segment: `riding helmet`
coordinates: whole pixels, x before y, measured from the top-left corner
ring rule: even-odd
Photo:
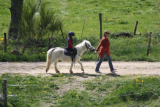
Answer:
[[[67,34],[70,36],[75,36],[75,33],[71,31]]]

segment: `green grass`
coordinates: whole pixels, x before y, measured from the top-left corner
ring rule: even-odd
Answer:
[[[63,29],[65,36],[65,40],[62,39],[60,32],[55,35],[60,38],[52,40],[52,47],[58,47],[56,46],[66,47],[67,43],[67,31],[74,31],[76,35],[74,42],[74,46],[81,41],[81,37],[83,26],[84,25],[84,29],[82,39],[86,39],[90,41],[95,48],[96,48],[100,40],[99,37],[99,18],[98,14],[102,12],[103,30],[110,30],[111,34],[123,32],[129,32],[134,38],[125,38],[121,37],[116,39],[111,37],[110,39],[111,43],[111,56],[113,60],[118,61],[160,61],[159,51],[160,43],[160,31],[159,27],[160,23],[159,18],[160,11],[159,6],[160,2],[156,0],[120,0],[122,1],[116,0],[99,0],[101,1],[93,0],[60,0],[56,1],[50,0],[45,0],[45,2],[51,10],[55,10],[60,17],[64,20]],[[20,46],[15,43],[17,42],[12,42],[8,41],[8,51],[6,58],[2,58],[1,61],[45,61],[46,58],[38,59],[39,53],[46,52],[47,50],[48,39],[47,38],[48,35],[44,35],[43,40],[39,42],[33,40],[33,44],[36,43],[43,45],[38,47],[34,46],[30,47],[28,46],[24,56],[19,57],[15,56],[11,57],[9,52],[16,47],[22,52],[24,41],[21,41]],[[3,39],[3,33],[8,31],[10,20],[10,13],[8,8],[10,4],[3,0],[0,3],[0,19],[1,17],[0,24],[0,53],[1,57],[3,56],[4,51],[4,47],[2,39]],[[87,61],[91,60],[95,61],[99,58],[92,53],[90,54],[86,51],[82,59]],[[151,43],[150,55],[146,56],[148,44],[148,36],[149,32],[153,32]],[[139,21],[137,31],[141,33],[141,35],[133,35],[135,25],[137,20]],[[85,21],[85,26],[84,23]]]
[[[84,35],[94,35],[98,36],[99,34],[99,19],[98,14],[102,12],[103,20],[103,29],[107,29],[111,31],[112,32],[119,31],[117,32],[128,31],[133,31],[134,29],[135,24],[138,19],[139,22],[138,31],[143,33],[145,32],[154,31],[154,24],[155,24],[153,20],[155,14],[157,14],[156,3],[158,2],[155,0],[152,1],[148,0],[121,0],[123,1],[115,0],[103,0],[99,1],[93,0],[85,0],[87,1],[79,0],[75,1],[71,0],[61,3],[61,1],[57,2],[57,1],[52,4],[58,4],[60,5],[54,7],[53,5],[52,5],[54,9],[61,12],[62,18],[63,16],[65,21],[66,20],[68,25],[67,28],[72,30],[79,34],[81,33],[81,30],[83,25],[83,21],[86,20]],[[62,5],[64,5],[63,8],[62,7],[61,9]],[[152,17],[147,17],[149,16],[154,16]]]
[[[110,106],[114,107],[118,106],[122,107],[130,105],[135,106],[159,106],[160,87],[159,83],[160,79],[159,76],[148,76],[142,75],[138,76],[134,75],[126,76],[117,76],[108,75],[96,76],[91,79],[86,79],[82,81],[78,81],[79,78],[78,75],[60,74],[54,74],[51,76],[37,76],[25,75],[13,74],[15,75],[7,74],[2,74],[0,77],[0,83],[5,79],[7,79],[8,106],[11,107],[39,107],[47,106],[48,107],[61,107],[68,106],[79,107],[83,106],[92,107]],[[77,84],[78,87],[73,87],[72,84]],[[0,90],[3,88],[0,84]],[[79,83],[82,86],[80,87]],[[83,86],[83,90],[81,89]],[[0,104],[2,107],[4,106]],[[85,74],[82,75],[85,76]]]
[[[1,18],[0,23],[0,38],[3,37],[3,33],[6,32],[8,32],[8,30],[10,22],[10,10],[8,8],[10,7],[9,3],[5,2],[3,1],[5,0],[1,0],[0,3],[0,20]]]
[[[152,19],[156,19],[158,11],[157,6],[159,2],[155,0],[149,1],[151,0],[120,0],[122,1],[116,0],[103,0],[99,1],[93,0],[84,0],[86,1],[80,0],[75,0],[77,1],[71,0],[65,0],[67,1],[57,0],[59,1],[46,0],[45,2],[47,3],[50,8],[55,10],[55,11],[59,12],[58,14],[63,18],[65,23],[64,28],[64,29],[75,31],[75,32],[78,36],[80,36],[82,29],[84,20],[86,21],[85,26],[84,35],[87,36],[91,35],[92,36],[98,36],[99,34],[99,18],[98,14],[102,12],[103,20],[103,30],[107,29],[111,31],[111,33],[118,31],[119,32],[126,31],[133,32],[134,30],[135,24],[138,19],[139,23],[138,28],[137,30],[143,34],[146,32],[155,31],[155,28],[158,22],[155,22],[158,20],[154,20]],[[1,37],[3,34],[3,32],[9,32],[7,31],[10,21],[10,14],[9,9],[6,9],[11,5],[2,0],[1,2],[2,6],[0,6],[1,28],[2,28],[3,23],[7,23],[3,27],[4,30],[1,31]]]

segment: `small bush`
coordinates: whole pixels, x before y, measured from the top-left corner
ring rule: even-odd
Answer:
[[[132,38],[133,37],[131,33],[125,32],[119,32],[121,33],[115,32],[117,33],[112,33],[111,36],[111,38],[123,37]]]
[[[128,23],[130,22],[121,20],[120,22],[119,20],[119,24],[130,24]]]

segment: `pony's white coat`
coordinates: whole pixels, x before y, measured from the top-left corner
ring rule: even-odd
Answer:
[[[52,48],[47,51],[47,55],[46,68],[46,74],[47,72],[48,71],[51,64],[54,63],[54,65],[56,73],[60,73],[58,69],[57,68],[57,64],[58,60],[69,62],[71,62],[71,66],[69,71],[71,72],[69,73],[73,73],[72,70],[73,65],[74,61],[73,63],[72,60],[70,56],[66,56],[64,53],[64,48],[58,47],[54,48]],[[81,70],[84,71],[83,65],[82,64],[80,60],[81,57],[86,50],[89,49],[92,51],[96,49],[91,45],[91,43],[89,41],[85,40],[84,41],[75,46],[77,50],[77,54],[75,58],[75,62],[78,62],[81,66]]]

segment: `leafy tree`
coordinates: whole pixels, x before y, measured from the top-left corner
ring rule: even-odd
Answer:
[[[29,0],[24,2],[23,9],[21,25],[21,29],[22,33],[21,39],[22,39],[26,42],[22,53],[24,53],[26,46],[30,44],[28,43],[32,41],[38,43],[43,39],[43,37],[49,36],[47,37],[53,37],[55,32],[60,31],[62,27],[62,20],[56,15],[55,11],[52,10],[48,8],[46,4],[42,2],[40,6],[38,1],[37,3],[35,0]],[[36,45],[38,45],[37,43]],[[37,41],[39,42],[36,42]]]
[[[11,7],[9,8],[11,13],[11,18],[8,34],[8,38],[12,38],[16,39],[19,34],[20,29],[20,25],[22,12],[23,4],[23,0],[11,0]]]

